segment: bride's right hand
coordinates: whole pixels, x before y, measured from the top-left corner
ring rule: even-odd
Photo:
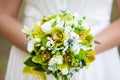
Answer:
[[[24,47],[24,43],[27,42],[28,42],[28,40],[22,32],[21,29],[22,29],[22,25],[17,19],[17,17],[19,10],[22,0],[0,0],[0,35],[2,35],[4,37],[10,42],[17,47],[26,52],[27,52],[26,48]]]

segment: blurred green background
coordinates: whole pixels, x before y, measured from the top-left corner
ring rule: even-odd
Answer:
[[[2,35],[0,35],[0,80],[4,80],[5,73],[6,71],[7,65],[9,54],[10,49],[11,45],[7,40],[2,37]],[[117,10],[116,1],[114,0],[113,5],[111,17],[111,22],[112,22],[118,18],[118,14]],[[25,3],[24,0],[23,1],[23,2],[21,6],[20,12],[18,18],[21,22],[23,15],[23,11]]]

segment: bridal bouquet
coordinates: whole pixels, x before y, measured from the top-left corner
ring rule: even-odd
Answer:
[[[84,17],[81,19],[77,19],[77,18],[74,14],[70,14],[64,11],[63,11],[58,14],[56,14],[46,17],[42,18],[42,20],[38,22],[33,24],[33,28],[31,29],[25,26],[23,27],[22,31],[30,41],[27,44],[27,49],[29,53],[29,58],[24,62],[25,66],[23,70],[23,73],[32,74],[37,76],[35,77],[39,77],[43,79],[44,80],[46,80],[45,74],[53,74],[56,79],[57,80],[70,80],[71,76],[75,73],[74,72],[80,71],[79,70],[84,67],[88,67],[90,63],[94,61],[95,59],[94,42],[94,38],[90,33],[91,29],[88,27],[84,25],[84,23],[85,17]]]

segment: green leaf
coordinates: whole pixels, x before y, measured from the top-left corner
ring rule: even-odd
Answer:
[[[33,62],[32,59],[32,57],[30,57],[23,63],[27,66],[32,67],[39,65],[38,64]]]
[[[46,72],[45,71],[42,67],[42,65],[37,65],[39,66],[35,66],[34,69],[34,70],[42,72]]]
[[[58,16],[55,14],[53,15],[52,16],[51,14],[50,19],[56,18]]]
[[[81,25],[82,25],[82,20],[78,20],[78,24]]]
[[[49,70],[46,70],[47,75],[48,74],[51,74],[53,72]]]
[[[61,10],[61,11],[64,15],[68,15],[67,14],[66,10]]]
[[[42,67],[46,72],[48,69],[48,65],[42,65]]]
[[[84,68],[82,67],[86,66],[86,62],[84,60],[80,60],[79,65],[80,68]]]
[[[36,54],[33,50],[30,54],[31,56],[35,56]]]
[[[24,75],[25,74],[29,74],[33,75],[37,78],[41,78],[42,80],[46,80],[46,76],[44,72],[36,71],[32,68],[34,67],[31,67],[25,66],[23,70]]]
[[[70,80],[70,79],[69,75],[64,75],[62,80]]]
[[[76,55],[76,58],[80,60],[85,58],[85,51],[81,49],[78,55]]]
[[[60,70],[64,70],[64,69],[68,68],[68,64],[64,63],[59,65],[58,66],[59,71]]]
[[[79,28],[75,28],[74,32],[77,34],[80,34],[80,29]]]
[[[86,18],[86,16],[83,16],[83,20],[87,19]]]
[[[36,55],[38,56],[34,56],[32,59],[33,62],[36,63],[42,64],[43,62],[43,61],[40,55]]]
[[[41,41],[43,46],[46,46],[46,44],[48,40],[47,39],[48,35],[47,35],[45,36],[41,39]]]
[[[55,80],[60,80],[60,76],[57,70],[54,74],[53,72],[55,78],[57,79]]]
[[[53,22],[51,26],[54,27],[57,25],[57,22]]]

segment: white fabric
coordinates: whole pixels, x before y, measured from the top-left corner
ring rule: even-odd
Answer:
[[[92,34],[95,35],[101,31],[105,28],[110,24],[110,19],[112,3],[112,0],[26,0],[26,5],[24,13],[24,18],[23,23],[30,27],[31,27],[31,24],[39,20],[44,16],[49,16],[47,15],[54,14],[60,12],[60,10],[66,10],[69,12],[74,12],[78,14],[80,16],[78,17],[87,16],[87,21],[85,22],[88,22],[92,29]],[[82,69],[79,73],[75,73],[72,78],[71,80],[120,80],[120,61],[117,49],[116,47],[114,48],[96,56],[96,61],[93,62],[88,70],[84,69]],[[7,71],[6,80],[37,80],[32,76],[22,74],[22,70],[24,65],[23,62],[26,58],[28,55],[15,47],[12,47],[10,54],[9,62],[8,63],[8,67]],[[53,76],[49,75],[47,75],[47,80],[55,80]]]

